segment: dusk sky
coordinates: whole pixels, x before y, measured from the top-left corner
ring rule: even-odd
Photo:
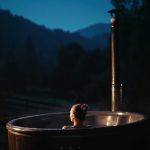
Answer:
[[[7,9],[11,11],[11,13],[16,14],[23,17],[28,19],[40,25],[43,25],[48,28],[52,29],[56,28],[60,28],[67,31],[74,31],[88,26],[97,23],[109,23],[110,19],[110,15],[106,12],[114,7],[110,4],[110,0],[0,0],[0,8],[5,9]]]

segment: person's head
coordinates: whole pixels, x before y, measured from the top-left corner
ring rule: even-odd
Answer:
[[[70,119],[72,122],[77,121],[84,121],[85,120],[86,112],[87,114],[88,105],[86,104],[77,104],[73,105],[70,111]]]

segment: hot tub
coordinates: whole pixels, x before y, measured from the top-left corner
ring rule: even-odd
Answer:
[[[106,150],[111,147],[116,150],[122,150],[127,149],[125,150],[140,148],[143,150],[146,150],[147,146],[147,135],[149,123],[147,117],[144,115],[136,113],[126,112],[99,111],[89,111],[85,122],[90,127],[79,129],[72,129],[62,130],[62,126],[70,124],[69,116],[69,112],[51,113],[47,114],[35,115],[19,118],[9,121],[6,126],[8,131],[8,136],[9,150],[78,150],[83,149],[87,150],[88,149],[92,150],[101,149],[101,147],[105,147]]]

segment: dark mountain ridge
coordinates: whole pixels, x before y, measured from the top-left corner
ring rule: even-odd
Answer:
[[[80,45],[76,51],[77,52],[81,50],[80,47],[81,46],[85,52],[90,54],[96,49],[104,50],[108,45],[107,43],[109,35],[107,33],[103,34],[96,34],[89,38],[83,36],[76,32],[72,33],[63,31],[64,30],[58,29],[52,30],[40,25],[38,25],[32,22],[31,21],[20,16],[12,15],[10,11],[4,10],[0,10],[0,69],[1,74],[0,76],[2,80],[0,82],[5,78],[5,83],[0,83],[5,86],[8,79],[13,83],[11,84],[14,85],[13,81],[20,78],[20,81],[17,83],[25,82],[22,85],[26,84],[31,85],[29,84],[35,85],[31,82],[33,82],[33,78],[38,78],[34,81],[41,81],[47,82],[50,74],[52,72],[55,70],[58,64],[61,65],[58,59],[60,54],[60,49],[70,43],[77,43]],[[102,63],[101,57],[98,58],[101,63]],[[105,46],[103,40],[107,39],[106,40]],[[73,57],[74,60],[74,53],[72,53]],[[69,63],[71,62],[66,62]],[[29,80],[30,77],[30,82]]]
[[[108,46],[110,41],[109,36],[110,38],[110,24],[106,23],[98,23],[93,25],[92,25],[82,29],[77,30],[75,33],[77,33],[84,37],[92,40],[96,42],[96,43],[101,45],[101,48],[106,49]]]
[[[76,32],[85,37],[92,38],[99,35],[108,34],[110,33],[110,24],[106,23],[99,23],[92,25],[82,29],[77,30]]]
[[[1,21],[0,28],[0,34],[1,46],[5,49],[9,49],[10,46],[16,47],[18,54],[23,55],[27,40],[30,36],[34,48],[37,52],[37,55],[39,55],[43,61],[50,60],[55,60],[57,55],[58,50],[61,45],[65,45],[65,44],[73,42],[78,43],[86,49],[87,51],[95,48],[99,48],[102,46],[101,45],[93,40],[85,38],[80,35],[76,33],[74,33],[66,32],[60,29],[57,29],[53,30],[45,28],[44,26],[38,25],[22,17],[14,15],[12,15],[9,11],[5,10],[0,10],[0,23]]]

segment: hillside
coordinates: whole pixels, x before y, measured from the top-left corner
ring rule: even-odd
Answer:
[[[77,30],[75,33],[77,33],[86,38],[90,39],[94,41],[98,44],[100,44],[102,48],[107,48],[107,47],[109,44],[110,28],[110,24],[102,23],[97,23],[99,24],[95,24],[82,29]]]
[[[43,62],[52,61],[56,59],[57,53],[59,48],[63,45],[73,42],[78,43],[83,46],[86,50],[90,50],[101,46],[98,42],[98,45],[94,40],[90,40],[84,37],[83,37],[76,33],[72,33],[66,32],[60,29],[53,30],[45,28],[44,26],[41,26],[34,23],[29,20],[24,18],[20,16],[12,15],[9,11],[5,10],[0,10],[0,23],[1,21],[0,28],[0,34],[1,48],[6,51],[7,50],[9,51],[10,47],[15,47],[17,56],[18,55],[20,55],[20,58],[16,58],[19,59],[23,56],[24,57],[25,50],[26,48],[26,44],[29,38],[32,42],[32,44],[34,48],[37,53],[37,57],[39,57],[39,60]]]

